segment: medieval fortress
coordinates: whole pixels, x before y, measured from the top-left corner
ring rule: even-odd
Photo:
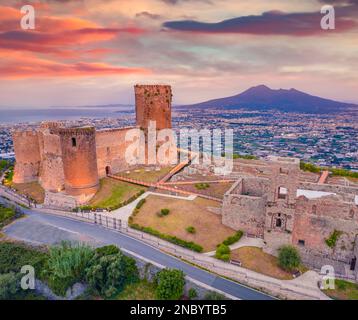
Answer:
[[[125,158],[125,151],[128,145],[125,139],[126,133],[133,128],[147,129],[150,121],[155,121],[157,129],[171,128],[171,106],[172,96],[171,87],[166,85],[136,85],[134,88],[135,92],[136,112],[136,127],[129,127],[104,130],[97,130],[93,127],[65,127],[59,122],[45,122],[36,130],[14,131],[13,138],[16,160],[13,183],[27,183],[37,180],[46,192],[45,204],[54,206],[61,204],[65,207],[72,207],[86,202],[99,190],[99,179],[110,173],[114,174],[127,169],[129,166]]]
[[[332,265],[337,273],[350,274],[358,279],[358,267],[356,262],[358,254],[358,185],[354,183],[348,184],[329,180],[328,173],[323,173],[321,177],[316,174],[300,171],[299,159],[276,157],[272,156],[264,160],[246,160],[238,159],[234,161],[234,168],[229,178],[237,180],[223,196],[222,206],[218,213],[222,215],[222,223],[236,230],[241,230],[249,236],[262,238],[265,242],[265,251],[276,254],[278,248],[284,244],[291,244],[297,247],[307,265],[318,268],[324,265]],[[114,174],[129,168],[124,156],[127,145],[125,138],[126,132],[134,127],[98,130],[93,127],[66,127],[56,122],[45,122],[38,129],[27,131],[14,131],[13,136],[16,158],[14,183],[23,183],[38,181],[46,192],[45,205],[73,207],[90,199],[99,190],[99,180],[110,173]],[[171,108],[172,94],[170,85],[135,85],[136,114],[136,128],[147,129],[150,121],[156,121],[157,130],[171,128]],[[190,164],[178,174],[185,174],[192,170],[208,175],[213,172],[213,168]],[[334,246],[328,246],[326,240],[338,232],[338,238]]]

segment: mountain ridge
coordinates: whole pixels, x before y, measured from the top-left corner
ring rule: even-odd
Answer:
[[[318,113],[331,113],[343,111],[349,111],[354,108],[358,111],[358,104],[341,102],[311,95],[293,88],[289,89],[272,89],[265,85],[259,85],[250,88],[239,94],[227,97],[214,99],[199,103],[180,106],[184,108],[195,108],[199,107],[231,109],[241,109],[268,110],[274,109],[285,112]]]

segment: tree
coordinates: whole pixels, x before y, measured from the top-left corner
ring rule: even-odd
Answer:
[[[181,298],[184,292],[185,281],[185,277],[183,272],[179,270],[173,269],[164,269],[157,273],[156,278],[156,285],[157,283],[156,291],[156,295],[157,299],[164,300],[177,300]]]
[[[286,245],[287,246],[282,246],[279,250],[279,255],[278,259],[280,267],[282,267],[282,268],[290,271],[296,268],[298,268],[301,262],[300,256],[297,250],[297,249],[292,246]]]
[[[217,247],[215,257],[218,259],[225,261],[229,261],[230,259],[230,254],[231,250],[230,250],[229,246],[228,246],[224,244],[221,244]]]
[[[138,270],[134,259],[126,256],[120,251],[118,253],[107,255],[102,255],[103,251],[99,253],[96,253],[90,266],[86,272],[86,278],[90,287],[94,293],[106,297],[111,297],[117,292],[123,289],[126,284],[135,282],[139,279]]]

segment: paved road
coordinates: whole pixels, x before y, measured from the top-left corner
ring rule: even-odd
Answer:
[[[191,278],[218,289],[238,298],[246,300],[271,300],[273,298],[265,294],[239,284],[217,276],[186,263],[170,255],[168,255],[140,241],[115,231],[112,231],[100,226],[64,217],[47,214],[26,210],[27,217],[16,221],[12,224],[6,227],[4,231],[9,236],[21,240],[38,244],[53,244],[58,243],[62,240],[74,240],[92,243],[94,245],[114,244],[124,248],[167,267],[180,269]]]

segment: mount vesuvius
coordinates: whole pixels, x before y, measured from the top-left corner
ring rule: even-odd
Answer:
[[[232,109],[239,109],[241,108],[255,110],[267,110],[274,109],[285,112],[318,113],[332,113],[346,111],[358,111],[358,105],[330,100],[315,96],[293,89],[286,90],[284,89],[274,90],[264,85],[258,85],[260,86],[253,87],[237,95],[229,97],[210,100],[205,102],[190,105],[180,106],[184,108],[194,108],[198,107]]]

